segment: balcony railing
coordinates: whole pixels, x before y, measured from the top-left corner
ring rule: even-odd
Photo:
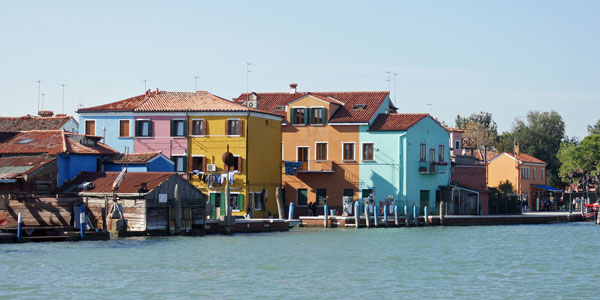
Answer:
[[[424,174],[434,174],[445,173],[447,168],[448,164],[447,162],[437,162],[419,161],[418,167],[419,173]]]
[[[310,161],[305,161],[303,162],[301,167],[297,170],[297,173],[333,173],[334,171],[334,162],[332,161],[318,161],[312,160]],[[283,171],[284,173],[285,171],[285,165]]]

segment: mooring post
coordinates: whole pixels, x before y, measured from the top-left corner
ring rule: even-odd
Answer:
[[[80,236],[82,240],[85,238],[86,223],[85,220],[85,204],[82,204],[80,207],[80,212],[79,216],[80,222]]]
[[[413,205],[413,214],[414,220],[413,220],[416,226],[417,224],[418,226],[418,216],[417,209],[416,205]]]
[[[359,228],[360,218],[360,209],[359,211],[360,206],[359,201],[356,201],[354,207],[355,205],[354,215],[355,223],[355,227],[358,228]]]
[[[398,227],[399,225],[398,210],[398,206],[396,205],[394,205],[394,216],[395,226]]]
[[[387,202],[384,207],[384,224],[387,228],[388,226],[388,207]]]
[[[294,219],[293,218],[294,214],[294,206],[293,202],[290,202],[288,214],[288,220]]]
[[[374,223],[375,227],[379,227],[378,218],[378,212],[379,208],[376,204],[374,207]]]
[[[426,205],[424,208],[424,224],[427,225],[428,225],[429,221],[428,223],[428,208]]]
[[[328,226],[328,206],[326,203],[324,206],[324,228],[327,228]]]
[[[409,214],[408,207],[406,204],[404,207],[405,224],[407,226],[409,226]]]
[[[20,211],[18,214],[18,221],[17,236],[17,240],[20,241],[21,241],[22,233],[23,222],[22,218],[22,214]]]
[[[441,201],[440,203],[439,216],[440,224],[443,225],[444,225],[444,221],[443,223],[444,217],[444,201]]]
[[[366,223],[367,228],[370,228],[370,218],[368,204],[365,204],[364,209],[365,213],[365,217]]]

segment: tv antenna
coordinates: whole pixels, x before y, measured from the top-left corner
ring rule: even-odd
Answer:
[[[44,107],[44,96],[47,94],[43,93],[41,95],[41,108],[43,111]]]
[[[196,76],[195,78],[194,76],[194,85],[195,87],[194,92],[195,92],[199,91],[197,89],[197,79],[200,78]]]
[[[144,84],[144,92],[148,91],[147,90],[147,80],[143,80]]]
[[[63,87],[62,88],[62,112],[64,115],[65,111],[65,102],[64,98],[65,94],[65,86],[67,85],[63,84],[59,86]]]
[[[394,79],[394,105],[396,105],[397,97],[397,73],[393,73]]]
[[[430,106],[429,107],[429,114],[431,114],[431,111],[432,103],[427,103],[426,105]]]
[[[390,76],[391,71],[386,71],[387,75],[387,80],[386,80],[388,84],[388,91],[392,90],[390,89],[390,85],[391,81]]]
[[[253,64],[248,62],[246,64],[246,92],[247,96],[246,105],[248,105],[249,101],[249,73],[253,71],[251,69],[250,71],[250,66]]]
[[[37,81],[38,85],[38,98],[37,109],[39,113],[40,110],[40,100],[41,86],[41,82],[43,81],[39,80]]]

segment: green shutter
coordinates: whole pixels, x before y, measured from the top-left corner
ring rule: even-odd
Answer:
[[[212,209],[211,208],[210,217],[211,219],[215,219],[216,217],[216,195],[215,193],[211,193],[209,199]]]
[[[294,124],[295,120],[295,113],[296,109],[292,109],[291,112],[291,119],[289,123]]]
[[[310,124],[310,111],[312,111],[308,108],[304,108],[304,124],[306,125]]]
[[[170,136],[172,136],[172,137],[176,135],[175,120],[170,120]]]
[[[220,209],[221,216],[225,216],[226,214],[226,207],[225,198],[225,194],[221,194]]]
[[[242,194],[238,194],[237,199],[237,205],[239,210],[243,210],[244,208],[244,195]]]
[[[322,121],[324,126],[327,122],[328,117],[327,113],[327,109],[325,108],[323,108],[322,111],[322,118],[323,116]]]
[[[152,137],[153,135],[153,121],[149,120],[147,121],[148,123],[148,129],[149,135],[147,136]]]
[[[140,122],[139,121],[135,121],[135,137],[140,136],[141,130]]]
[[[188,136],[188,127],[189,123],[188,125],[189,121],[187,120],[182,121],[184,122],[184,136]]]
[[[185,156],[183,158],[183,172],[187,173],[188,171],[188,158],[189,157]]]

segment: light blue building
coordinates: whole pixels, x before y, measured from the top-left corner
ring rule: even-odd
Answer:
[[[401,207],[405,205],[418,207],[421,216],[426,205],[430,213],[437,213],[437,207],[436,194],[439,194],[439,186],[448,186],[450,179],[450,150],[448,145],[449,134],[441,124],[427,114],[393,114],[380,114],[370,126],[362,125],[360,132],[360,143],[359,186],[364,197],[374,191],[376,202],[385,201],[388,197],[393,198],[394,203]]]

